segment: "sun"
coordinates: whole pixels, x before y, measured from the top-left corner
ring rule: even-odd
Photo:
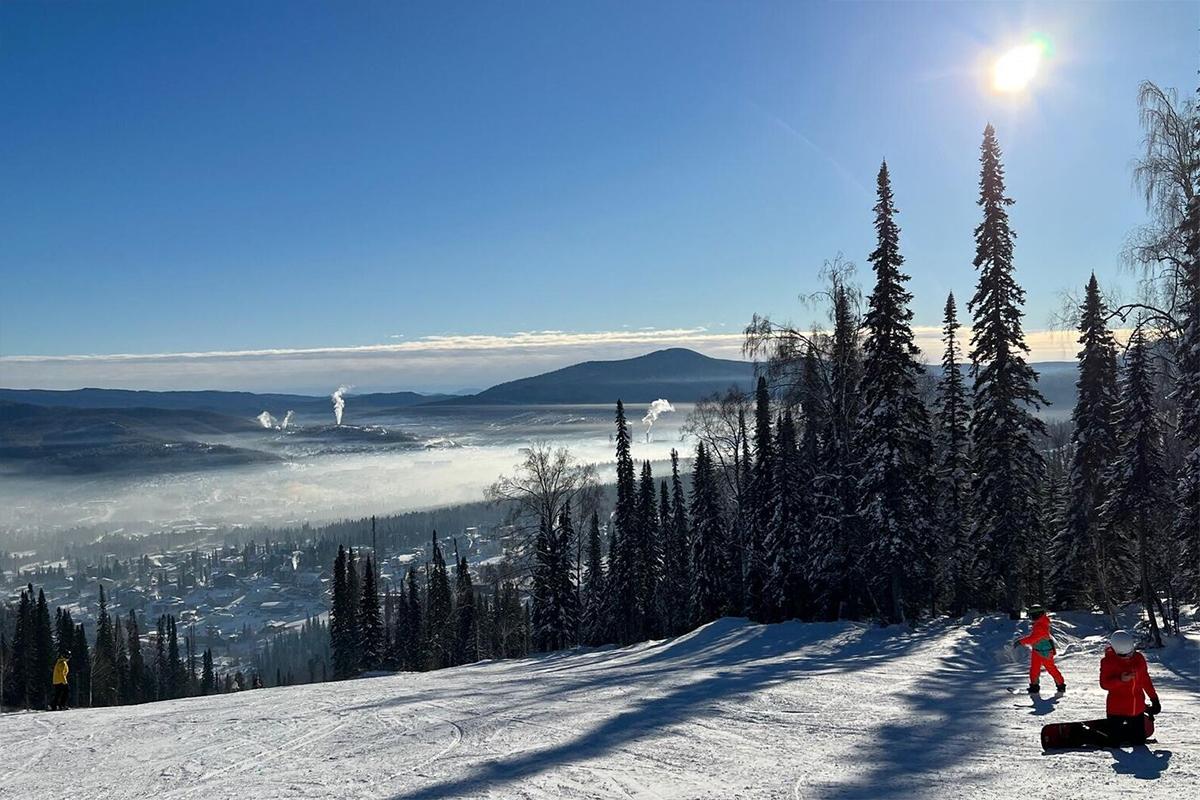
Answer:
[[[992,85],[997,91],[1005,93],[1015,93],[1025,90],[1037,74],[1042,60],[1045,48],[1039,42],[1035,42],[1015,47],[1003,54],[995,63],[992,69]]]

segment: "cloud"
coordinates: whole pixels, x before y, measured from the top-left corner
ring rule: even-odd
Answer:
[[[286,391],[325,395],[340,384],[355,384],[357,392],[411,389],[422,391],[456,391],[468,386],[480,387],[556,369],[584,360],[627,358],[665,347],[688,347],[715,357],[741,359],[741,331],[716,332],[704,327],[662,329],[627,329],[595,332],[527,331],[505,335],[447,334],[390,343],[345,347],[279,348],[191,352],[0,356],[0,385],[11,388],[73,389],[87,386],[138,389],[215,389],[261,391]],[[1039,330],[1027,332],[1031,361],[1072,361],[1078,348],[1075,331]],[[943,350],[939,326],[916,326],[913,333],[927,363],[939,362]],[[969,351],[969,327],[960,330],[964,355]],[[1127,332],[1118,332],[1118,338],[1127,338]]]
[[[355,383],[359,391],[411,388],[443,391],[504,381],[562,367],[580,360],[629,357],[665,347],[686,346],[717,357],[741,358],[741,333],[714,333],[698,327],[590,332],[526,331],[503,335],[461,334],[439,335],[392,343],[342,347],[278,348],[191,352],[0,356],[0,385],[27,388],[78,388],[84,386],[145,389],[197,389],[206,388],[284,391],[326,392],[342,383]]]

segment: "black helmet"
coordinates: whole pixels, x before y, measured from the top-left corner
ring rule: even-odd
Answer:
[[[1030,618],[1035,619],[1045,614],[1046,610],[1041,604],[1033,604],[1028,609],[1028,614]]]

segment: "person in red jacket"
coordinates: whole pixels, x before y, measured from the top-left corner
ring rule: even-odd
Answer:
[[[1054,664],[1056,645],[1050,633],[1050,617],[1041,605],[1034,605],[1029,608],[1029,615],[1033,622],[1031,634],[1014,640],[1013,646],[1025,645],[1031,647],[1030,677],[1029,694],[1037,694],[1040,690],[1040,674],[1043,667],[1055,681],[1057,691],[1061,694],[1066,691],[1065,681],[1061,673]]]
[[[1161,709],[1161,705],[1156,691],[1151,681],[1144,656],[1136,651],[1133,637],[1127,631],[1117,630],[1110,637],[1108,646],[1101,661],[1099,680],[1101,687],[1108,692],[1106,706],[1108,734],[1113,743],[1141,744],[1146,741],[1146,729],[1143,715],[1157,716]],[[1152,701],[1148,708],[1145,701],[1147,697]]]

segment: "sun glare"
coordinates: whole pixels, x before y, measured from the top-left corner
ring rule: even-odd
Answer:
[[[1037,73],[1041,63],[1044,49],[1041,44],[1036,42],[1015,47],[1004,54],[995,62],[992,70],[993,86],[997,91],[1008,93],[1018,92],[1026,89]]]

